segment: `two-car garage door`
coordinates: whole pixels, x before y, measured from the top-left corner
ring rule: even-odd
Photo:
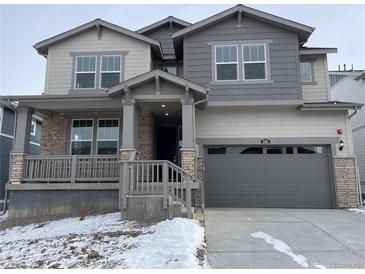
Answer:
[[[331,186],[329,156],[328,148],[324,146],[222,146],[205,147],[205,179],[206,207],[282,207],[305,208],[333,208],[333,192]]]

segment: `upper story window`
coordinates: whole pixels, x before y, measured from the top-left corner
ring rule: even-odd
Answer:
[[[32,120],[31,125],[31,135],[34,136],[36,135],[36,121]]]
[[[77,56],[76,59],[75,80],[75,89],[94,89],[95,87],[96,69],[96,56]]]
[[[111,56],[101,56],[101,72],[100,70],[101,76],[100,87],[103,88],[108,88],[115,85],[120,83],[121,79],[121,56],[119,55]]]
[[[93,137],[93,120],[91,119],[75,119],[77,120],[72,120],[71,135],[71,154],[74,155],[86,155],[91,154],[92,143]]]
[[[311,63],[307,62],[302,62],[304,63],[300,63],[300,70],[301,82],[312,82],[312,67]]]
[[[236,45],[224,45],[222,46],[216,46],[215,49],[215,55],[216,75],[216,81],[238,80],[238,46]]]
[[[266,44],[253,44],[251,45],[243,45],[243,66],[244,70],[243,77],[244,80],[264,80],[267,78],[266,75]]]

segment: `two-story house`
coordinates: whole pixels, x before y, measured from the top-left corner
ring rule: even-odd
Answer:
[[[331,208],[358,207],[361,203],[349,118],[351,112],[361,107],[359,103],[331,102],[327,65],[327,54],[337,52],[332,48],[312,48],[304,47],[314,28],[238,4],[227,10],[193,24],[170,16],[135,32],[98,19],[35,44],[34,48],[47,59],[44,96],[15,96],[8,98],[18,102],[17,136],[12,157],[11,183],[7,188],[10,193],[10,217],[77,213],[81,207],[90,211],[120,209],[130,214],[129,208],[150,210],[159,207],[168,209],[172,200],[180,202],[191,216],[190,205],[212,207],[264,207]],[[29,156],[27,137],[31,116],[34,112],[44,118],[40,156]]]

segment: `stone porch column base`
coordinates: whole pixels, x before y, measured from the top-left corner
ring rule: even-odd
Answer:
[[[25,165],[25,158],[26,154],[24,153],[11,153],[11,160],[10,165],[11,165],[9,177],[9,180],[11,184],[18,184],[22,183],[23,177],[24,179]]]
[[[361,204],[359,190],[359,181],[357,177],[356,164],[355,158],[351,157],[334,157],[334,169],[336,184],[336,190],[337,206],[340,208],[344,208],[359,207]]]
[[[193,148],[182,148],[180,149],[181,155],[181,168],[183,169],[195,178],[196,168],[196,150]]]

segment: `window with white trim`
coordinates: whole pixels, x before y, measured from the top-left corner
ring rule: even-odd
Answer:
[[[119,133],[119,119],[99,119],[98,121],[97,134],[97,154],[117,154],[118,149]]]
[[[93,120],[91,119],[74,119],[73,121],[72,119],[71,134],[71,154],[74,155],[90,155],[92,150],[93,132]]]
[[[267,71],[266,73],[267,67],[266,48],[266,44],[243,44],[243,80],[263,80],[267,79]]]
[[[302,62],[304,63],[300,63],[300,70],[301,82],[312,82],[312,66],[310,62]]]
[[[75,68],[75,89],[95,89],[96,67],[96,56],[78,56],[76,57]]]
[[[101,76],[100,87],[103,88],[108,88],[115,85],[120,83],[121,79],[121,56],[119,55],[109,55],[107,56],[101,56],[101,71],[100,69]]]
[[[221,81],[238,80],[238,45],[216,45],[215,48],[215,54],[216,76],[216,81]]]
[[[36,135],[36,121],[32,120],[31,125],[31,135],[34,136]]]

